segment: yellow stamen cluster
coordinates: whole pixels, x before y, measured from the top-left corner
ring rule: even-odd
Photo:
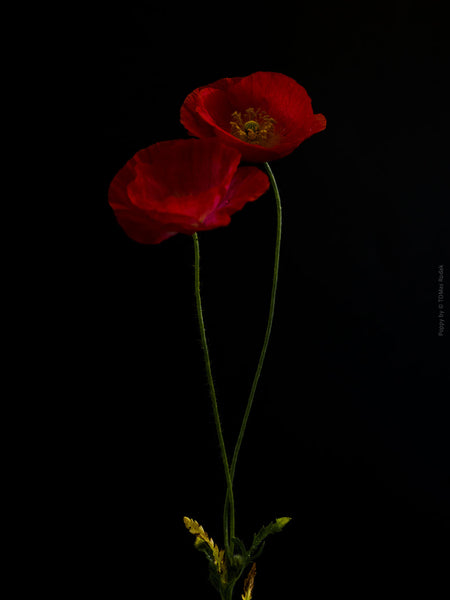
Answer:
[[[196,521],[185,516],[183,520],[186,527],[192,535],[196,535],[195,546],[205,543],[209,546],[212,551],[215,565],[219,574],[224,576],[226,572],[226,566],[224,558],[224,550],[219,550],[218,546],[214,542],[212,538],[211,539],[200,524]]]
[[[243,141],[251,143],[255,143],[261,145],[266,145],[272,137],[274,132],[274,124],[277,122],[264,111],[260,109],[249,108],[245,110],[245,115],[243,118],[241,113],[237,111],[232,112],[232,120],[230,121],[231,129],[231,134]]]

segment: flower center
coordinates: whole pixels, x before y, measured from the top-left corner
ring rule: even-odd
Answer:
[[[236,111],[232,112],[232,119],[230,122],[231,127],[230,131],[232,135],[245,142],[254,143],[261,145],[267,145],[270,141],[274,133],[274,124],[277,122],[264,111],[260,109],[249,108],[245,110],[244,118],[240,112]]]

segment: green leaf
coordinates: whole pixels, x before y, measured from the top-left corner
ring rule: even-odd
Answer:
[[[290,517],[280,517],[282,518],[277,518],[275,522],[276,527],[278,527],[278,531],[280,531],[293,519]]]
[[[257,550],[256,553],[251,555],[251,560],[253,561],[257,560],[260,556],[261,555],[266,543],[264,540]]]
[[[223,589],[223,583],[216,569],[213,564],[210,563],[209,568],[209,580],[210,582],[216,590],[220,593],[222,593]]]
[[[217,591],[222,592],[223,584],[221,576],[218,570],[216,565],[214,553],[210,546],[205,541],[197,539],[194,545],[197,550],[204,553],[208,560],[209,564],[209,579],[211,583]]]
[[[214,556],[213,551],[207,543],[202,540],[198,538],[197,538],[194,544],[194,547],[205,554],[210,562],[214,563]]]
[[[277,519],[268,525],[261,528],[259,532],[255,534],[253,540],[252,545],[248,553],[249,558],[252,560],[262,552],[262,547],[258,553],[259,546],[264,542],[265,538],[272,534],[280,532],[286,525],[291,519],[290,517],[282,517]]]
[[[237,545],[242,556],[246,558],[248,557],[248,553],[243,542],[239,538],[235,537],[233,537],[232,540],[232,542]]]

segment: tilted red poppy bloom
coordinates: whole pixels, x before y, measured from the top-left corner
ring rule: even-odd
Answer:
[[[286,156],[299,146],[303,141],[326,127],[326,118],[321,114],[314,114],[311,105],[311,101],[305,89],[290,77],[275,72],[257,72],[246,77],[224,78],[206,86],[198,88],[188,95],[182,106],[180,116],[181,121],[190,134],[200,138],[216,136],[224,143],[239,150],[244,160],[255,162],[265,162]]]
[[[129,237],[138,242],[148,244],[156,244],[178,233],[192,234],[197,231],[208,230],[229,224],[231,215],[242,208],[247,202],[255,200],[265,192],[269,186],[268,176],[256,167],[238,167],[241,157],[238,151],[222,144],[216,139],[187,139],[157,143],[136,153],[116,175],[110,185],[108,199],[119,223]]]

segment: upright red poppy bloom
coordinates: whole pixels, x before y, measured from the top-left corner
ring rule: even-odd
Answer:
[[[224,145],[215,139],[201,140],[189,139],[163,142],[155,144],[138,152],[116,175],[110,185],[108,199],[119,223],[130,238],[141,243],[156,244],[178,233],[192,234],[197,231],[212,229],[229,224],[231,215],[242,208],[247,202],[255,200],[269,188],[268,176],[256,167],[238,167],[241,157],[237,150]]]
[[[258,72],[245,77],[225,78],[203,87],[198,88],[188,95],[182,106],[180,116],[182,123],[191,134],[197,137],[218,137],[222,142],[239,150],[244,160],[255,162],[264,162],[287,156],[306,139],[326,128],[326,118],[321,114],[313,114],[311,101],[305,89],[291,78],[282,74],[270,72]]]

